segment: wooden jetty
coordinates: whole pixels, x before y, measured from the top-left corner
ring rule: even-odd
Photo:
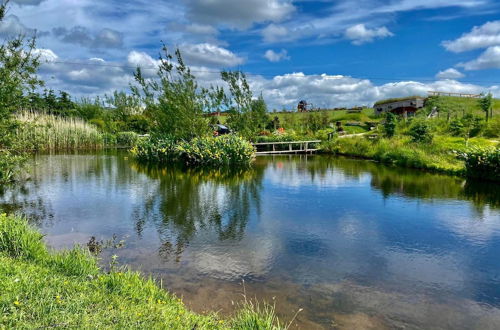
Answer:
[[[320,149],[313,146],[322,142],[319,140],[311,140],[309,141],[297,141],[275,142],[253,143],[253,145],[256,149],[256,155],[273,154],[287,154],[310,153],[314,153]]]

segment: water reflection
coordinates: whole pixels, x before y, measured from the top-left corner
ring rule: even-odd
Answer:
[[[126,153],[77,154],[38,156],[33,164],[31,181],[22,186],[4,187],[0,192],[0,207],[25,213],[44,231],[48,243],[57,248],[86,243],[92,235],[98,240],[128,236],[125,248],[115,252],[121,262],[163,279],[167,287],[186,297],[188,304],[199,311],[208,309],[230,311],[235,308],[229,303],[241,296],[241,279],[246,279],[247,292],[263,300],[277,296],[278,311],[286,318],[300,307],[305,308],[298,320],[303,328],[359,327],[458,328],[490,327],[500,320],[500,209],[499,185],[466,181],[460,178],[383,166],[373,162],[321,156],[259,157],[252,169],[244,171],[197,170],[139,164],[130,159]]]
[[[153,221],[162,242],[159,252],[167,260],[173,255],[178,263],[185,248],[198,231],[202,231],[206,234],[212,231],[216,233],[219,241],[230,240],[242,240],[251,212],[259,214],[260,210],[260,191],[262,187],[263,168],[259,166],[249,169],[215,169],[211,170],[187,169],[144,164],[133,162],[130,166],[139,173],[147,175],[152,181],[141,193],[145,203],[135,206],[134,213],[137,234],[139,238],[147,221]]]

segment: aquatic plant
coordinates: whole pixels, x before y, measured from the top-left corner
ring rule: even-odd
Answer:
[[[158,138],[149,139],[139,142],[137,146],[130,151],[140,160],[163,162],[180,162],[186,165],[209,166],[249,165],[254,155],[254,148],[249,142],[240,137],[233,135],[225,135],[218,137],[205,137],[195,138],[189,141],[185,141],[175,142],[175,140],[167,138]]]
[[[102,148],[104,144],[103,134],[94,126],[79,118],[67,117],[60,117],[52,115],[29,112],[22,112],[17,114],[16,118],[21,124],[16,133],[16,138],[21,146],[26,150],[44,151],[51,150],[90,149]]]

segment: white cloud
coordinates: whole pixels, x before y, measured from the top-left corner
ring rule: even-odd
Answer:
[[[263,56],[271,62],[279,62],[283,60],[288,60],[291,58],[288,56],[288,52],[284,49],[283,48],[280,52],[276,52],[272,50],[267,50]]]
[[[378,38],[380,39],[393,36],[394,34],[388,30],[385,26],[378,28],[371,29],[367,28],[364,24],[357,24],[346,29],[344,34],[347,39],[351,40],[354,45],[359,45],[370,42],[374,41],[374,39]]]
[[[465,75],[459,71],[453,68],[448,68],[448,69],[441,71],[436,74],[436,78],[441,79],[459,79],[465,77]]]
[[[232,67],[243,64],[245,62],[244,58],[238,56],[232,52],[224,48],[208,43],[202,43],[200,44],[184,44],[179,46],[183,57],[188,65],[203,65],[221,67]]]
[[[261,33],[263,37],[266,42],[273,42],[281,40],[288,35],[289,35],[289,31],[284,26],[274,25],[276,24],[271,24],[264,28],[261,32]]]
[[[456,52],[462,52],[471,50],[475,49],[486,48],[491,46],[500,45],[500,20],[496,21],[488,22],[481,26],[477,26],[473,28],[471,32],[465,33],[459,38],[455,40],[451,41],[445,41],[441,44],[449,51]]]
[[[240,29],[248,29],[253,23],[266,22],[278,22],[290,16],[296,10],[291,1],[285,0],[247,0],[243,1],[225,0],[187,0],[189,16],[196,22],[217,25],[225,25]]]
[[[39,61],[40,59],[41,63],[45,63],[57,61],[59,58],[52,50],[48,49],[35,49],[33,52],[35,56],[39,56]]]
[[[463,63],[459,63],[457,66],[463,67],[466,70],[470,70],[495,69],[500,69],[500,46],[493,46],[495,47],[490,47],[483,52],[478,58],[468,62]]]

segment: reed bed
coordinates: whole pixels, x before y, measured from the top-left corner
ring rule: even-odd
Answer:
[[[18,121],[21,123],[16,133],[18,141],[26,150],[43,151],[68,150],[81,149],[98,149],[103,148],[106,144],[105,136],[94,126],[78,118],[67,118],[46,114],[42,114],[31,112],[21,112],[16,115]]]

